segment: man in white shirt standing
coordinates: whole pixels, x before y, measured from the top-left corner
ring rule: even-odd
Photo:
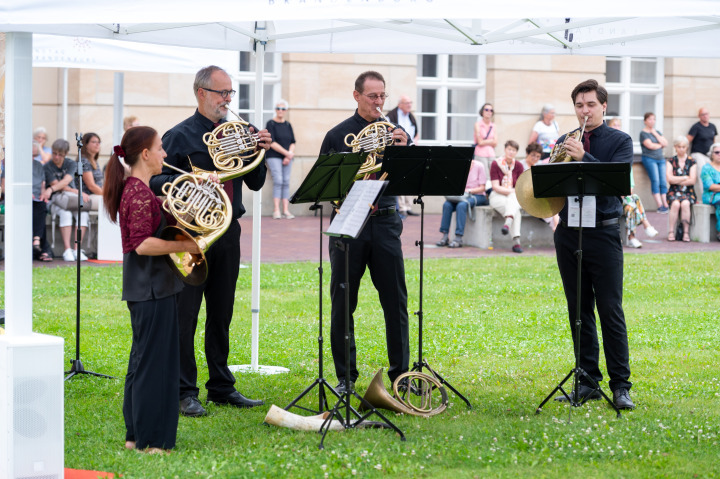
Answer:
[[[413,140],[413,144],[417,144],[419,137],[419,130],[416,119],[411,112],[412,106],[412,100],[407,96],[404,95],[399,98],[398,106],[389,112],[387,116],[388,120],[393,123],[402,127]],[[405,196],[398,196],[398,210],[403,219],[407,216],[416,216],[419,215],[411,210],[412,201],[411,197]]]

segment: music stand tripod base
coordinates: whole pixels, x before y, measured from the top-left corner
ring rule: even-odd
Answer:
[[[308,208],[312,211],[319,212],[319,244],[318,279],[318,377],[284,408],[287,412],[294,407],[317,415],[329,410],[326,389],[340,400],[340,395],[328,382],[324,377],[323,348],[323,297],[322,293],[323,283],[323,206],[320,202],[335,201],[342,199],[353,185],[355,177],[367,154],[363,153],[336,153],[327,155],[321,155],[310,170],[300,186],[290,200],[291,204],[314,203]],[[317,386],[318,386],[318,406],[316,410],[297,404]]]

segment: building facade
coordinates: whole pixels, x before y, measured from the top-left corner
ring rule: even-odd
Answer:
[[[395,107],[401,94],[410,96],[419,123],[421,144],[467,146],[473,144],[472,131],[481,105],[486,102],[493,103],[498,139],[497,155],[501,155],[505,141],[512,139],[519,143],[522,157],[532,128],[545,104],[554,104],[561,132],[570,131],[577,126],[570,96],[573,86],[588,78],[595,78],[609,90],[608,117],[621,117],[623,128],[635,139],[637,154],[643,114],[649,110],[657,114],[657,127],[672,144],[672,138],[686,133],[696,120],[699,107],[709,108],[712,118],[720,109],[720,99],[715,93],[720,82],[720,59],[706,59],[504,55],[403,55],[268,53],[266,57],[262,125],[272,116],[275,102],[282,97],[290,103],[288,119],[293,126],[297,142],[290,192],[297,188],[317,156],[325,131],[353,113],[355,105],[352,95],[354,80],[360,72],[373,68],[385,76],[389,97],[385,105],[386,112]],[[97,133],[102,139],[102,152],[106,161],[112,149],[114,82],[114,71],[74,69],[33,68],[33,126],[47,128],[50,143],[65,132],[72,137],[75,131]],[[133,115],[162,133],[193,113],[195,104],[192,88],[193,75],[126,72],[124,76],[124,116]],[[255,63],[251,53],[240,53],[239,72],[234,78],[238,92],[232,104],[243,118],[254,120]],[[648,182],[641,165],[636,164],[635,181],[646,205],[655,204],[645,191]],[[272,210],[272,190],[269,177],[263,192],[263,215],[270,215]],[[426,212],[440,212],[442,198],[426,198]],[[290,206],[294,214],[306,214],[306,206]],[[674,154],[670,146],[664,153],[668,158]],[[243,201],[249,206],[253,202],[249,194]],[[67,113],[62,109],[66,89]]]

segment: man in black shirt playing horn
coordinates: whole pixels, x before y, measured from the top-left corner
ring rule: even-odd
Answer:
[[[632,384],[629,380],[630,375],[628,339],[622,303],[623,277],[623,250],[619,232],[619,223],[623,204],[618,196],[585,197],[585,203],[595,201],[595,227],[583,227],[583,242],[581,300],[580,367],[598,384],[603,378],[599,365],[599,347],[594,310],[597,306],[603,337],[603,344],[614,403],[618,409],[632,409],[634,405],[628,394]],[[621,131],[608,127],[603,120],[607,104],[607,91],[594,80],[588,80],[577,85],[571,94],[577,118],[582,126],[586,116],[585,132],[580,141],[570,138],[565,142],[566,150],[574,160],[586,162],[632,162],[633,146],[630,136]],[[577,251],[579,228],[568,226],[568,210],[573,207],[569,200],[560,213],[560,222],[554,237],[558,265],[566,297],[572,333],[574,337],[577,300]],[[581,378],[577,398],[600,399],[600,392]],[[555,399],[567,400],[564,395]],[[564,141],[562,136],[557,143]]]
[[[400,236],[403,228],[401,220],[395,208],[396,198],[389,196],[381,196],[367,223],[357,239],[340,239],[350,245],[349,257],[350,339],[349,348],[351,385],[346,384],[344,325],[345,321],[345,290],[341,287],[345,279],[345,254],[336,244],[337,239],[329,239],[329,250],[331,269],[331,344],[336,373],[339,380],[338,392],[344,393],[348,387],[353,388],[358,377],[353,314],[357,306],[360,283],[367,266],[384,312],[389,363],[388,376],[393,383],[398,376],[409,369],[409,342],[407,300],[404,265]],[[367,70],[356,79],[353,95],[358,105],[354,115],[332,128],[326,135],[320,150],[321,154],[352,151],[343,139],[350,133],[357,135],[363,128],[380,118],[383,105],[386,98],[384,79],[380,73]],[[395,145],[407,145],[410,141],[405,131],[398,127],[393,130],[392,134]]]
[[[236,285],[239,272],[241,228],[237,220],[246,212],[242,202],[242,184],[255,191],[259,190],[265,182],[267,168],[264,162],[245,175],[222,183],[232,203],[232,221],[228,229],[206,252],[209,275],[205,282],[197,286],[186,284],[179,296],[178,305],[180,333],[180,413],[191,418],[208,414],[199,401],[198,394],[194,341],[200,308],[204,296],[206,304],[205,337],[205,353],[208,366],[209,378],[206,384],[208,401],[243,408],[262,405],[264,401],[247,399],[234,388],[235,378],[228,368],[229,344],[229,328],[232,319]],[[229,104],[235,93],[230,76],[218,66],[209,66],[198,71],[193,86],[198,105],[194,114],[165,133],[161,141],[167,153],[166,163],[186,171],[191,172],[190,160],[194,166],[207,171],[218,171],[203,140],[203,135],[225,122]],[[150,187],[160,195],[162,186],[179,176],[176,171],[164,167],[162,173],[151,178]],[[259,132],[259,147],[268,149],[272,140],[266,129]],[[257,132],[256,128],[251,126],[251,132]]]

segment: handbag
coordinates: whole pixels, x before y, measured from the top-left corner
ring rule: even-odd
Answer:
[[[446,200],[452,203],[458,203],[462,201],[468,201],[468,200],[472,195],[468,192],[466,192],[462,195],[453,195],[445,196]]]
[[[52,199],[52,203],[61,209],[74,212],[78,210],[78,195],[74,193],[63,191],[53,195]],[[100,195],[89,195],[89,200],[83,204],[83,211],[97,211],[99,204],[98,198],[99,200]]]

